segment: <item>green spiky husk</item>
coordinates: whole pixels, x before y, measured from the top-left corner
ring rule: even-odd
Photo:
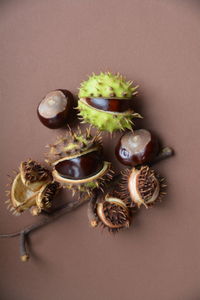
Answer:
[[[131,81],[127,81],[124,77],[119,74],[112,74],[107,72],[105,73],[101,73],[98,75],[93,74],[93,75],[89,77],[87,81],[82,82],[80,87],[78,96],[80,98],[77,109],[80,111],[79,115],[83,122],[86,122],[92,125],[102,131],[107,131],[111,133],[114,131],[119,130],[131,129],[133,124],[132,119],[135,118],[142,117],[136,113],[131,109],[125,112],[121,113],[115,112],[107,112],[102,110],[96,109],[89,105],[84,102],[84,98],[90,97],[115,98],[121,98],[120,102],[124,99],[131,99],[137,92],[138,86],[133,86]]]
[[[107,98],[111,97],[124,98],[130,98],[136,93],[137,87],[138,86],[132,86],[132,82],[130,81],[126,81],[124,77],[119,74],[112,74],[109,72],[104,72],[106,73],[101,73],[98,75],[93,74],[93,75],[88,78],[88,80],[81,83],[81,87],[79,90],[79,95],[78,93],[79,98],[92,97],[103,97]]]
[[[97,110],[90,106],[79,100],[78,107],[79,111],[80,111],[79,115],[83,120],[83,122],[86,122],[91,124],[95,127],[102,131],[107,131],[112,133],[112,132],[116,130],[120,130],[131,129],[133,124],[133,118],[142,118],[139,114],[132,111],[131,110],[123,113],[110,113],[103,111]]]

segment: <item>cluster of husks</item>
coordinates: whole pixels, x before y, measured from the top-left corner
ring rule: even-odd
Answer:
[[[119,191],[115,191],[105,196],[100,197],[92,208],[94,217],[90,219],[90,223],[92,227],[96,227],[98,223],[106,227],[110,231],[115,232],[121,229],[128,228],[131,222],[132,212],[137,210],[142,204],[147,208],[152,205],[156,202],[162,199],[162,198],[165,193],[165,189],[166,185],[163,183],[164,179],[159,176],[155,171],[147,166],[144,166],[139,169],[133,168],[132,170],[128,169],[122,172],[122,178]]]
[[[119,191],[105,196],[104,187],[105,183],[112,179],[111,163],[103,160],[102,137],[98,131],[95,135],[91,135],[91,126],[83,132],[79,128],[74,132],[69,128],[65,135],[60,137],[53,144],[48,145],[49,150],[46,156],[46,162],[53,168],[52,173],[33,160],[29,160],[21,163],[19,172],[12,182],[9,204],[14,213],[20,213],[27,209],[31,208],[33,214],[38,214],[42,211],[49,208],[56,193],[61,186],[71,190],[73,195],[77,192],[90,195],[97,190],[101,190],[104,194],[95,204],[92,209],[95,219],[91,224],[95,227],[98,222],[113,231],[129,227],[132,208],[138,208],[143,204],[146,208],[161,199],[164,194],[165,185],[162,178],[146,165],[156,157],[159,147],[157,138],[150,132],[144,129],[129,131],[120,138],[115,150],[115,154],[121,163],[132,168],[125,170],[122,174],[122,180]],[[132,82],[128,81],[119,74],[113,74],[106,72],[98,75],[94,74],[80,84],[78,105],[79,113],[84,122],[88,122],[100,130],[111,132],[118,130],[132,129],[132,118],[141,116],[131,108],[133,96],[137,94],[137,86],[132,86]],[[40,103],[38,109],[38,114],[42,122],[50,128],[57,128],[64,124],[66,115],[69,111],[73,96],[68,90],[55,90],[47,95]]]
[[[106,72],[98,75],[93,74],[85,81],[81,83],[78,96],[78,114],[83,123],[89,123],[90,127],[81,132],[80,128],[73,132],[70,128],[65,135],[58,137],[54,144],[48,145],[48,151],[46,155],[46,162],[53,168],[51,172],[35,161],[30,159],[21,163],[19,170],[12,179],[10,191],[6,191],[9,198],[6,202],[10,210],[17,216],[28,209],[34,215],[38,215],[43,211],[47,211],[52,205],[53,200],[56,194],[61,187],[71,190],[73,195],[78,192],[78,199],[55,209],[55,217],[45,219],[37,224],[24,229],[17,233],[0,235],[0,237],[20,236],[20,253],[22,261],[27,261],[26,238],[30,232],[47,224],[59,216],[56,212],[66,207],[67,213],[88,199],[88,218],[92,227],[97,227],[98,224],[112,232],[116,232],[129,227],[135,212],[143,205],[146,209],[162,198],[165,193],[165,184],[163,178],[150,168],[151,164],[173,155],[173,151],[169,146],[160,150],[158,139],[153,133],[145,129],[132,130],[133,118],[141,118],[140,114],[136,113],[132,106],[134,97],[137,93],[138,86],[134,86],[119,74],[113,74]],[[70,91],[59,89],[48,93],[39,104],[37,111],[40,121],[49,128],[59,128],[66,125],[73,114],[74,98]],[[116,175],[114,181],[110,162],[105,161],[103,155],[102,138],[99,131],[106,131],[112,133],[117,130],[125,130],[129,129],[119,140],[115,148],[115,154],[120,163],[129,168]],[[99,130],[95,135],[91,135],[91,125]]]
[[[162,178],[152,169],[147,165],[123,170],[121,177],[121,184],[118,185],[119,189],[112,187],[113,192],[105,195],[104,188],[105,183],[112,179],[111,164],[103,160],[102,139],[99,133],[93,136],[90,129],[86,129],[84,133],[79,129],[73,133],[70,128],[65,136],[59,137],[55,143],[49,146],[46,162],[50,164],[53,168],[52,173],[34,161],[31,160],[21,163],[19,172],[12,183],[11,194],[11,208],[15,213],[19,213],[29,208],[32,208],[32,213],[37,214],[51,206],[51,202],[53,198],[60,186],[64,187],[72,191],[72,193],[79,192],[90,195],[98,189],[102,191],[102,195],[92,207],[92,212],[95,216],[90,223],[94,227],[99,223],[106,227],[111,231],[115,232],[121,229],[129,227],[133,208],[140,208],[141,204],[147,208],[162,198],[165,193],[164,191],[165,185]]]
[[[52,177],[51,172],[45,168],[35,161],[30,159],[21,163],[19,170],[16,174],[15,178],[11,182],[11,190],[7,191],[9,198],[6,202],[8,204],[8,208],[14,213],[12,214],[18,215],[28,209],[30,209],[33,215],[37,215],[43,210],[48,209],[51,205],[53,199],[60,187],[59,183],[54,181]]]

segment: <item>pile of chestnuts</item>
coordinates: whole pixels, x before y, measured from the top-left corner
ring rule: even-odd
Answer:
[[[91,227],[95,227],[99,224],[113,232],[129,227],[135,211],[142,206],[147,208],[154,204],[166,194],[166,185],[163,178],[151,168],[152,164],[173,154],[172,148],[166,147],[162,149],[155,134],[146,129],[133,130],[133,118],[138,118],[142,116],[133,110],[133,105],[138,86],[132,86],[132,82],[128,81],[119,74],[113,74],[107,72],[97,75],[93,74],[89,79],[81,83],[78,96],[78,104],[75,103],[75,98],[69,90],[63,89],[58,89],[51,91],[42,99],[37,108],[37,115],[42,124],[51,129],[66,128],[65,133],[49,145],[45,156],[46,167],[31,159],[21,162],[19,170],[11,182],[11,188],[7,193],[9,197],[7,201],[10,210],[19,215],[29,209],[34,216],[47,211],[54,201],[54,196],[63,189],[71,190],[72,195],[76,195],[81,204],[83,194],[88,201],[88,216]],[[106,131],[110,133],[117,130],[125,131],[115,145],[115,156],[120,163],[125,166],[123,170],[117,174],[113,172],[111,162],[105,160],[103,150],[101,131]],[[88,127],[84,129],[77,128],[73,131],[70,127],[70,121],[75,114],[75,109],[79,109],[79,115],[83,123],[90,123]],[[96,128],[97,132],[91,131],[92,126]]]

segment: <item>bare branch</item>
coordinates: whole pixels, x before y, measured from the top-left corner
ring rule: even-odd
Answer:
[[[75,209],[87,201],[88,201],[89,196],[85,194],[80,196],[78,200],[69,202],[56,209],[54,212],[43,219],[39,222],[30,226],[26,227],[18,232],[7,234],[2,234],[1,233],[0,238],[10,238],[19,236],[19,242],[20,256],[22,261],[24,262],[28,260],[29,256],[27,250],[27,239],[30,233],[39,229],[54,221],[59,218]]]

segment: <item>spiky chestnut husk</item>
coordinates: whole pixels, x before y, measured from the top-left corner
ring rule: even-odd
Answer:
[[[20,164],[20,169],[21,179],[24,185],[28,187],[28,188],[33,191],[37,191],[44,185],[52,180],[52,176],[50,171],[42,166],[42,165],[31,159],[30,159],[26,161],[25,161]]]
[[[122,178],[121,191],[120,196],[131,206],[135,205],[139,208],[142,204],[147,208],[152,205],[156,202],[161,200],[166,193],[165,191],[166,185],[163,178],[152,169],[148,166],[142,166],[140,169],[134,168],[130,170],[126,170],[122,172]]]
[[[43,186],[39,192],[37,197],[36,200],[36,208],[31,212],[36,215],[37,215],[43,210],[45,210],[51,208],[52,204],[52,202],[55,196],[60,188],[61,187],[59,183],[55,181],[53,181]]]
[[[53,166],[60,160],[64,158],[69,158],[83,154],[93,150],[101,151],[102,147],[102,138],[100,133],[98,132],[93,136],[91,133],[91,127],[85,129],[85,133],[84,131],[83,133],[79,126],[76,131],[72,131],[70,127],[68,127],[68,130],[65,135],[57,137],[57,139],[54,144],[51,144],[47,145],[48,151],[45,155],[46,156],[46,160],[45,161],[49,164]]]
[[[13,180],[10,175],[11,181],[11,189],[5,193],[10,197],[6,202],[8,204],[8,208],[12,211],[14,215],[19,215],[26,210],[30,209],[31,213],[35,215],[39,214],[42,210],[48,209],[51,205],[53,198],[59,189],[60,187],[58,183],[54,182],[51,173],[37,162],[30,159],[27,161],[25,161],[20,164],[19,172],[15,172],[16,175]]]
[[[109,231],[116,232],[120,230],[121,229],[128,228],[130,224],[130,216],[129,209],[124,202],[119,198],[115,197],[111,195],[106,195],[104,199],[98,203],[97,202],[96,210],[96,214],[100,221],[103,226],[104,227],[108,228]]]
[[[94,136],[91,135],[91,128],[87,128],[83,133],[79,127],[78,130],[74,132],[70,129],[66,135],[58,138],[55,144],[49,145],[49,150],[46,161],[53,166],[53,170],[52,174],[56,181],[60,182],[62,186],[72,191],[73,195],[77,192],[86,192],[91,195],[92,190],[96,188],[102,189],[105,181],[111,180],[112,176],[111,164],[102,160],[102,140],[100,134],[98,133]]]
[[[119,74],[115,75],[108,72],[106,73],[101,73],[98,75],[93,74],[88,80],[81,83],[81,87],[79,90],[79,99],[78,103],[79,115],[83,122],[86,122],[91,124],[95,127],[102,131],[107,131],[112,132],[116,130],[120,130],[131,129],[133,124],[132,119],[141,117],[139,114],[134,112],[131,108],[126,111],[122,112],[114,112],[101,110],[93,107],[86,102],[85,98],[90,97],[97,98],[116,98],[121,99],[120,101],[131,99],[137,92],[137,86],[133,87],[131,81],[127,81]]]

